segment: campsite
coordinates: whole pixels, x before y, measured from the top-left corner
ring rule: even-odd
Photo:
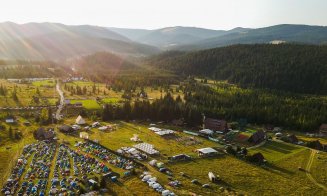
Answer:
[[[29,191],[47,194],[54,192],[80,193],[80,191],[97,190],[93,187],[100,186],[102,177],[106,174],[110,176],[106,181],[106,191],[113,193],[131,193],[161,195],[155,190],[166,191],[179,195],[195,193],[209,195],[241,193],[246,194],[260,194],[249,187],[255,187],[259,190],[269,185],[269,189],[265,188],[267,193],[296,193],[301,194],[308,191],[314,194],[322,193],[320,189],[311,184],[303,172],[298,170],[299,165],[305,167],[307,160],[306,156],[311,152],[300,146],[296,147],[292,145],[271,141],[257,148],[248,150],[250,154],[261,152],[270,164],[263,166],[259,166],[228,154],[224,150],[224,145],[201,136],[195,136],[185,132],[180,127],[162,124],[155,126],[143,123],[118,121],[108,122],[99,121],[95,122],[79,116],[75,118],[68,118],[62,123],[68,127],[67,132],[59,131],[60,124],[55,127],[55,135],[56,139],[48,144],[43,143],[32,138],[19,141],[13,147],[21,152],[31,151],[31,146],[37,145],[27,158],[19,153],[11,164],[13,169],[18,160],[29,161],[44,159],[52,164],[41,163],[30,169],[26,163],[19,167],[26,166],[18,179],[18,186],[14,189],[17,193]],[[208,177],[209,171],[219,176],[220,180],[213,183]],[[49,165],[46,173],[35,174],[37,167],[45,167]],[[156,182],[148,184],[141,180],[147,175]],[[191,157],[171,161],[171,157],[182,155]],[[313,171],[325,163],[320,161],[312,166]],[[14,156],[9,154],[5,155],[7,150],[2,146],[0,151],[2,156]],[[37,149],[48,149],[49,153],[46,158],[41,157],[44,152]],[[280,187],[280,183],[285,183],[294,188],[290,189]],[[285,178],[292,178],[297,179],[297,183],[283,180]],[[159,131],[171,134],[170,137],[155,133]],[[99,127],[117,127],[114,129],[100,130]],[[206,156],[198,154],[210,152],[217,153]],[[256,178],[261,182],[249,181],[249,178]],[[195,140],[197,142],[181,142],[189,139]],[[81,129],[73,129],[74,125],[79,125]],[[317,179],[323,180],[325,178],[317,175]],[[6,185],[7,177],[2,183]],[[270,175],[269,180],[264,176]],[[91,127],[84,131],[86,126]],[[13,170],[20,172],[19,168]],[[34,123],[29,128],[34,128]],[[138,157],[143,154],[143,158]],[[322,156],[322,161],[326,158]]]

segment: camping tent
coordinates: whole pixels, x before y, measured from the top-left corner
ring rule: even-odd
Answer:
[[[85,132],[80,132],[80,138],[85,139],[89,139],[89,134]]]
[[[137,134],[134,134],[132,138],[130,138],[130,140],[136,142],[140,142],[141,141],[138,136]]]
[[[79,115],[76,120],[75,123],[79,125],[82,125],[86,123],[84,119],[83,120],[82,116]]]
[[[206,135],[213,135],[214,131],[213,131],[209,129],[202,129],[204,130],[200,130],[199,132]]]

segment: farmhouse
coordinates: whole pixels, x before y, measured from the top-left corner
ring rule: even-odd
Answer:
[[[198,156],[203,157],[205,157],[214,156],[218,154],[218,153],[219,152],[214,149],[209,147],[205,148],[195,150],[198,152]]]
[[[81,115],[79,115],[76,120],[75,123],[78,125],[84,125],[86,123],[84,119],[83,119]]]
[[[319,140],[315,140],[317,141],[311,141],[307,143],[307,146],[311,148],[319,150],[323,150],[324,147]]]
[[[220,120],[211,118],[204,118],[203,128],[205,129],[209,129],[215,131],[226,133],[228,129],[227,124],[228,123],[224,120]]]
[[[50,140],[54,138],[55,137],[55,133],[53,129],[49,128],[51,129],[46,130],[42,127],[41,127],[34,132],[34,137],[38,140]]]
[[[258,131],[251,135],[251,136],[248,140],[248,142],[252,143],[257,144],[265,140],[266,136],[264,132],[261,130]]]
[[[299,141],[297,137],[295,136],[297,135],[292,134],[290,135],[288,135],[288,139],[290,143],[292,143],[297,144]]]
[[[320,135],[325,136],[327,136],[327,124],[322,124],[319,129],[319,131]]]
[[[250,159],[251,159],[252,162],[260,163],[264,163],[266,161],[263,155],[261,155],[263,154],[259,152],[254,154],[253,154]]]
[[[60,129],[58,130],[64,133],[69,133],[74,132],[74,130],[71,126],[65,125],[60,126],[58,129]]]

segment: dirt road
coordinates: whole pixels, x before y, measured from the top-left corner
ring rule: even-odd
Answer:
[[[64,106],[64,99],[65,101],[63,91],[61,90],[59,81],[57,81],[56,88],[57,91],[60,97],[60,102],[58,108],[56,112],[55,118],[58,120],[60,120],[62,116],[60,115],[62,114],[60,114]]]
[[[306,167],[306,174],[310,181],[311,181],[317,186],[323,189],[327,192],[327,187],[324,185],[317,182],[313,177],[310,172],[311,168],[312,165],[315,157],[315,155],[317,152],[317,150],[315,150],[311,149],[311,153]]]

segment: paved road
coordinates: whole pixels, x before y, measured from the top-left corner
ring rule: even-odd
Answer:
[[[55,118],[58,120],[62,119],[61,118],[61,114],[60,114],[64,106],[64,99],[65,101],[63,91],[61,90],[59,80],[57,80],[56,89],[60,97],[60,103],[56,112]]]
[[[327,187],[324,185],[317,182],[313,177],[310,172],[311,168],[312,165],[315,157],[315,155],[317,152],[317,150],[313,150],[312,148],[311,152],[308,163],[307,162],[306,170],[306,174],[310,181],[312,182],[319,187],[325,190],[326,191],[327,191]]]

